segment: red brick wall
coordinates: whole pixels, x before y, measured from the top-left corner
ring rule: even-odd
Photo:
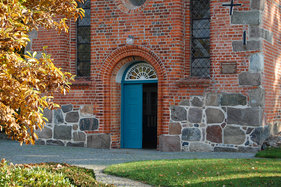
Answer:
[[[263,26],[263,28],[268,30],[273,33],[273,40],[271,44],[268,40],[264,40],[263,50],[265,58],[265,62],[264,79],[263,84],[266,91],[265,109],[266,121],[269,124],[275,125],[275,126],[279,125],[279,132],[281,129],[280,123],[281,119],[281,100],[280,96],[281,92],[280,86],[281,86],[281,30],[281,2],[278,0],[267,0],[265,4]]]
[[[53,59],[55,59],[55,61],[56,65],[60,67],[64,70],[69,70],[69,46],[70,48],[69,41],[69,34],[64,32],[63,31],[60,35],[57,31],[53,30],[40,30],[40,32],[38,32],[38,36],[37,38],[32,40],[32,51],[35,51],[40,52],[44,49],[42,49],[43,46],[47,46],[46,51],[46,53],[51,54]]]

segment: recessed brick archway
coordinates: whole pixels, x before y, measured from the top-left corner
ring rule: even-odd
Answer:
[[[120,69],[125,65],[132,62],[137,61],[144,61],[152,65],[155,69],[157,73],[158,79],[158,118],[157,125],[158,123],[157,134],[158,136],[162,134],[162,128],[163,130],[162,121],[162,103],[163,87],[165,80],[165,69],[159,57],[152,52],[148,49],[142,47],[136,46],[126,46],[113,51],[111,54],[105,61],[103,65],[101,70],[102,80],[104,88],[104,133],[111,133],[112,143],[112,148],[120,148],[120,140],[121,110],[121,84],[116,81],[116,77]]]

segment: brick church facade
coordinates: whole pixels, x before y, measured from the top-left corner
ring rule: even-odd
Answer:
[[[86,12],[85,18],[76,22],[69,20],[69,33],[58,34],[54,31],[41,30],[30,34],[32,40],[27,50],[42,51],[42,46],[48,46],[47,51],[51,55],[56,65],[77,76],[68,95],[56,95],[55,99],[63,108],[53,111],[45,110],[44,112],[49,121],[44,130],[38,133],[40,138],[37,143],[51,145],[78,146],[94,148],[150,148],[166,151],[257,151],[269,135],[281,132],[281,122],[280,90],[281,82],[281,2],[276,0],[115,0],[89,0],[83,6]]]

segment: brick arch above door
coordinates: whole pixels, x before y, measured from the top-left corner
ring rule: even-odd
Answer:
[[[147,48],[139,46],[127,46],[116,49],[112,52],[105,60],[101,68],[101,73],[103,82],[107,80],[110,76],[112,72],[116,65],[118,65],[121,61],[127,63],[131,62],[135,58],[139,57],[141,58],[148,63],[152,65],[155,69],[157,73],[159,80],[164,81],[166,78],[166,73],[165,69],[166,69],[159,56],[154,53],[154,52]]]
[[[121,111],[121,104],[120,106],[121,94],[120,83],[116,82],[116,77],[120,69],[125,65],[133,61],[143,61],[148,63],[154,67],[157,73],[158,79],[158,124],[162,124],[162,95],[163,90],[165,90],[164,86],[166,81],[166,77],[165,68],[158,56],[148,49],[142,47],[136,46],[127,46],[115,50],[107,57],[102,66],[101,71],[104,94],[104,117],[103,121],[105,126],[105,133],[112,133],[112,147],[117,149],[120,145],[120,132],[118,132],[119,127],[120,123],[120,116],[118,111]],[[163,128],[159,125],[158,131],[160,134]],[[116,140],[116,142],[113,141]]]

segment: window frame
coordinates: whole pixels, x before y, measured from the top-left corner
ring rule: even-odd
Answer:
[[[210,78],[211,74],[211,61],[210,46],[210,42],[211,36],[210,38],[211,32],[210,28],[211,22],[211,12],[208,14],[210,15],[206,18],[194,18],[194,13],[193,15],[194,9],[193,2],[199,0],[190,0],[190,73],[191,77],[208,78]],[[207,37],[194,37],[193,32],[194,32],[193,28],[194,26],[194,20],[208,20],[209,22],[209,36]],[[199,40],[201,39],[205,39],[209,40],[208,46],[209,50],[208,53],[208,57],[194,57],[194,40]],[[208,72],[204,73],[202,71],[202,75],[194,75],[194,69],[198,69],[199,68],[195,68],[193,62],[197,59],[208,59],[209,61],[208,67],[206,68]],[[210,7],[211,0],[208,0],[208,5],[209,3],[208,9],[210,12]]]
[[[84,4],[76,2],[78,3],[78,7],[85,9],[84,10],[86,9],[90,10],[90,22],[88,26],[79,26],[79,19],[81,22],[80,18],[77,19],[76,24],[76,60],[75,69],[76,77],[79,78],[87,78],[91,77],[91,0],[85,0],[85,2]],[[89,75],[78,75],[78,66],[81,62],[78,57],[79,53],[78,48],[79,44],[89,44],[90,48],[89,59]],[[90,32],[89,35],[89,43],[79,43],[79,39],[77,38],[81,35],[78,35],[78,28],[81,27],[89,27]],[[86,2],[86,1],[90,1],[89,4],[90,2],[89,8],[84,8],[83,4],[84,6]],[[79,6],[82,5],[82,7]],[[85,60],[84,62],[86,62]],[[83,64],[83,61],[82,62]]]

